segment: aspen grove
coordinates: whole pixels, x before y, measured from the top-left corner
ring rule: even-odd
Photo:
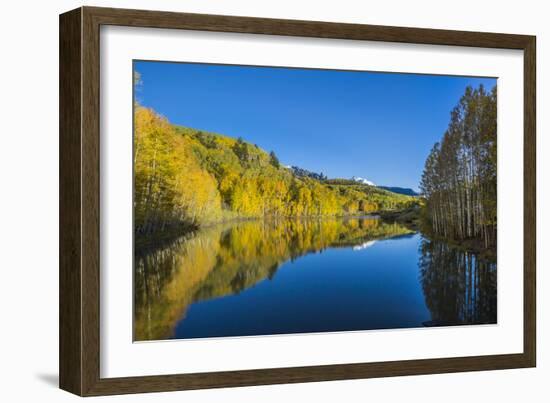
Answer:
[[[459,102],[452,111],[449,125],[441,141],[435,144],[426,160],[420,186],[421,191],[426,201],[424,212],[428,226],[434,234],[447,239],[463,240],[474,239],[480,241],[485,248],[494,247],[496,243],[497,213],[497,90],[495,85],[489,92],[482,86],[476,89],[468,86]]]

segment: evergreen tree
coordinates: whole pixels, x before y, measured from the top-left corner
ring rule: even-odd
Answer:
[[[270,161],[271,165],[278,169],[279,167],[280,169],[280,163],[274,151],[271,151],[269,155],[270,157]]]

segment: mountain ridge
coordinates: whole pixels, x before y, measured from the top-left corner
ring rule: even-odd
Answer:
[[[408,188],[396,186],[387,186],[377,185],[373,182],[363,177],[356,176],[352,176],[351,181],[371,186],[374,186],[394,193],[399,194],[410,196],[419,196],[419,194],[411,188]]]
[[[395,186],[378,186],[376,187],[390,191],[394,193],[410,196],[419,196],[420,194],[411,188],[407,188]]]

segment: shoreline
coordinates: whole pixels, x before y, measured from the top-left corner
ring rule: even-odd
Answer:
[[[293,220],[302,221],[313,220],[317,221],[322,220],[378,219],[387,223],[397,223],[430,240],[444,242],[453,247],[463,251],[473,253],[484,259],[492,260],[496,261],[496,247],[485,248],[479,246],[479,241],[475,239],[460,240],[448,239],[436,235],[425,226],[420,219],[420,212],[419,208],[414,207],[403,210],[374,212],[367,214],[355,214],[335,216],[298,216],[236,217],[209,223],[200,226],[196,225],[188,225],[170,229],[147,236],[139,235],[134,234],[134,254],[138,251],[145,251],[152,248],[156,248],[164,244],[170,243],[176,239],[190,235],[200,230],[226,224],[235,224],[256,221],[275,222],[281,220]]]
[[[480,240],[473,238],[461,240],[443,237],[435,234],[422,221],[420,215],[420,208],[413,207],[404,210],[388,213],[381,214],[381,219],[390,222],[397,222],[409,228],[418,232],[427,239],[435,241],[444,242],[453,247],[461,250],[461,251],[473,253],[484,259],[492,260],[496,261],[497,255],[496,246],[489,247],[487,248],[480,245]]]
[[[338,219],[342,220],[355,219],[382,219],[380,212],[332,216],[313,215],[305,216],[276,216],[254,217],[235,217],[199,225],[194,224],[188,225],[176,226],[179,228],[174,228],[147,235],[139,235],[134,232],[134,254],[137,249],[146,249],[153,247],[152,243],[160,243],[158,244],[168,243],[176,239],[196,232],[202,230],[225,224],[235,224],[262,220],[263,221],[271,222],[279,220],[329,220]]]
[[[479,246],[480,240],[473,238],[463,240],[449,239],[436,235],[431,231],[423,229],[419,229],[420,233],[429,240],[443,242],[447,243],[447,244],[464,252],[472,253],[486,260],[497,261],[497,251],[496,246],[487,248]]]

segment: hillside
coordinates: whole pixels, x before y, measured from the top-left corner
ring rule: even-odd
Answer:
[[[359,184],[352,186],[334,181],[298,175],[280,164],[274,152],[268,153],[257,146],[231,137],[173,125],[150,109],[137,106],[135,114],[134,159],[134,186],[135,230],[137,235],[146,235],[161,230],[197,227],[206,224],[234,219],[272,217],[338,216],[364,214],[405,208],[416,202],[414,198]]]
[[[411,196],[419,196],[419,193],[410,188],[405,188],[393,186],[378,186],[379,188],[384,189],[390,191],[394,193],[406,195]]]

